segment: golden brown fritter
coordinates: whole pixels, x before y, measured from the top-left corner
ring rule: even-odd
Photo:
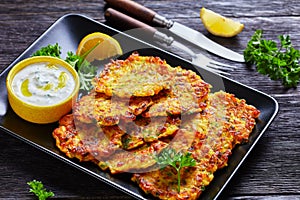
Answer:
[[[173,115],[180,115],[185,114],[189,112],[190,114],[195,113],[199,113],[203,108],[202,106],[202,108],[198,105],[196,101],[187,103],[181,99],[176,96],[171,90],[163,90],[158,94],[153,96],[152,99],[153,103],[146,111],[142,113],[142,116],[147,118],[152,117],[159,117]],[[203,101],[202,105],[206,105]]]
[[[173,167],[167,166],[167,167],[152,172],[144,173],[138,173],[134,174],[132,180],[137,183],[144,192],[149,193],[156,197],[160,199],[176,200],[181,199],[197,199],[204,189],[203,183],[207,183],[211,182],[213,178],[213,174],[208,172],[209,171],[202,170],[197,166],[194,167],[184,168],[181,171],[181,182],[180,193],[178,193],[177,188],[177,171]]]
[[[140,56],[137,54],[133,54],[127,58],[128,59],[113,61],[104,67],[106,68],[101,72],[99,76],[96,80],[95,88],[96,92],[104,93],[109,96],[115,95],[119,97],[142,96],[152,96],[159,93],[163,89],[167,89],[169,85],[169,77],[168,73],[174,69],[166,63],[166,61],[162,60],[158,57],[146,56]]]
[[[181,131],[183,133],[180,140],[176,140],[173,144],[168,144],[178,151],[182,150],[183,138],[190,138],[185,141],[190,141],[191,137],[193,140],[188,150],[197,163],[195,167],[191,167],[182,169],[181,184],[181,190],[179,194],[177,191],[177,177],[175,171],[169,167],[154,171],[145,173],[134,174],[132,180],[138,183],[144,191],[162,199],[196,199],[200,196],[202,189],[210,183],[213,178],[213,173],[218,169],[227,165],[228,157],[231,153],[232,148],[237,144],[247,139],[255,124],[255,120],[259,115],[259,111],[255,108],[246,104],[244,100],[236,99],[234,95],[222,92],[219,92],[209,96],[209,105],[200,115],[196,115],[191,119],[186,122],[188,122]]]
[[[86,147],[83,143],[82,140],[80,140],[78,136],[78,132],[76,131],[74,122],[73,117],[72,115],[65,115],[59,122],[60,126],[54,130],[52,134],[56,141],[56,146],[64,153],[70,158],[76,158],[80,160],[81,161],[93,161],[94,157],[90,154]]]
[[[139,117],[134,122],[128,123],[120,124],[121,129],[127,133],[122,137],[122,143],[124,149],[132,149],[142,145],[143,144],[149,142],[154,142],[162,138],[168,137],[173,135],[180,127],[181,121],[179,116],[170,116],[166,117],[157,117],[147,118]]]
[[[121,137],[124,133],[116,127],[112,127],[114,131],[103,131],[101,127],[100,127],[95,124],[90,124],[78,123],[74,122],[73,115],[65,115],[60,121],[60,126],[53,131],[53,136],[56,140],[56,144],[59,149],[63,152],[70,158],[76,158],[82,161],[90,161],[97,162],[113,154],[116,150],[120,148],[121,144]]]
[[[104,94],[92,92],[88,95],[82,97],[73,107],[73,112],[75,119],[81,122],[86,123],[92,123],[96,122],[100,125],[107,126],[111,126],[116,125],[121,121],[119,120],[131,121],[135,119],[137,115],[141,114],[144,111],[151,105],[153,104],[151,97],[133,97],[129,99],[119,98],[110,97]]]
[[[116,152],[107,159],[98,163],[99,167],[103,170],[109,169],[112,174],[114,174],[124,172],[132,172],[130,173],[146,170],[150,167],[154,165],[156,162],[153,156],[159,153],[160,153],[162,149],[166,148],[168,144],[164,142],[160,141],[159,141],[143,145],[142,147],[131,151],[119,150],[121,151]]]
[[[205,101],[207,100],[208,94],[209,94],[211,85],[202,80],[199,75],[198,75],[194,72],[190,70],[183,69],[180,67],[176,67],[176,74],[173,79],[174,81],[172,86],[171,87],[172,92],[176,98],[180,103],[181,109],[181,113],[184,114],[188,114],[195,113],[194,109],[198,110],[203,110],[206,106]]]
[[[169,90],[165,90],[154,96],[152,99],[154,103],[148,110],[147,112],[143,113],[144,117],[158,116],[177,115],[181,114],[182,115],[189,114],[198,113],[203,110],[206,106],[206,102],[211,86],[200,78],[201,77],[191,70],[186,70],[179,67],[175,68],[176,74],[170,74],[172,82],[170,82]]]

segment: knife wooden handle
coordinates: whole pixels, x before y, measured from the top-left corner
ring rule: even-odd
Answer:
[[[105,17],[108,23],[112,24],[123,30],[127,30],[131,29],[140,28],[145,29],[147,33],[152,35],[152,37],[157,30],[157,29],[137,20],[118,11],[114,9],[110,8],[108,8],[105,12]]]
[[[150,42],[151,43],[154,41],[159,41],[160,43],[164,43],[168,45],[172,43],[174,39],[165,34],[161,32],[155,28],[124,14],[118,11],[111,8],[108,8],[105,12],[105,17],[108,23],[112,24],[113,26],[117,26],[118,29],[125,30],[140,28],[142,28],[129,34],[134,35],[137,37]]]
[[[125,13],[130,15],[135,18],[148,24],[152,24],[154,16],[157,14],[156,12],[143,6],[142,5],[130,0],[105,0],[109,6],[110,6]]]

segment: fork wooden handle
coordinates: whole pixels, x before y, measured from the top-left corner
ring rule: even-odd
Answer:
[[[148,24],[152,24],[153,23],[153,19],[154,17],[157,13],[154,11],[145,7],[142,5],[130,0],[105,0],[109,6],[110,6],[127,14],[129,14],[133,17],[142,21]]]

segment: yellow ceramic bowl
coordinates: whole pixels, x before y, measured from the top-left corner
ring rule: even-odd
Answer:
[[[10,71],[7,77],[6,81],[6,85],[8,93],[8,99],[11,106],[15,113],[24,119],[30,122],[41,124],[51,123],[57,121],[64,115],[71,111],[73,103],[76,100],[79,89],[79,78],[77,73],[73,67],[63,60],[58,58],[47,56],[38,56],[25,59],[16,64]],[[73,86],[74,89],[69,90],[69,95],[60,101],[56,101],[50,105],[38,105],[34,103],[25,101],[26,97],[23,97],[17,94],[16,90],[21,91],[21,94],[24,94],[22,89],[24,85],[23,84],[25,81],[21,84],[22,88],[18,89],[13,89],[19,86],[12,85],[15,76],[22,70],[29,66],[42,63],[46,63],[47,67],[52,66],[56,66],[63,67],[59,69],[67,70],[63,73],[71,74],[74,81]],[[62,81],[57,84],[61,87],[65,86]],[[47,87],[40,87],[44,90],[48,90]],[[70,80],[70,76],[68,79],[61,79],[64,80]],[[40,73],[38,69],[35,73]],[[55,92],[59,92],[60,91],[56,89]],[[59,88],[57,85],[55,88]],[[29,90],[25,90],[28,93]]]

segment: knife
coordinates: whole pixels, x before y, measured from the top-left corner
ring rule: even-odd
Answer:
[[[134,29],[139,29],[132,34],[139,33],[136,37],[141,38],[144,40],[148,40],[152,42],[155,41],[159,44],[165,44],[169,46],[183,51],[192,56],[192,64],[216,73],[225,75],[229,75],[229,73],[222,71],[216,66],[207,66],[201,61],[203,57],[201,58],[187,47],[184,45],[176,41],[173,37],[169,36],[155,28],[148,25],[131,17],[109,7],[105,12],[105,17],[107,22],[115,25],[119,29],[125,30]],[[232,66],[224,64],[221,65],[226,66],[228,70],[232,70]]]
[[[227,59],[238,62],[245,62],[243,55],[237,53],[216,43],[205,36],[201,33],[181,24],[168,19],[163,16],[158,14],[154,11],[147,8],[133,1],[129,0],[105,0],[109,6],[130,14],[132,16],[148,24],[156,25],[167,28],[171,32],[176,35],[210,52]]]

